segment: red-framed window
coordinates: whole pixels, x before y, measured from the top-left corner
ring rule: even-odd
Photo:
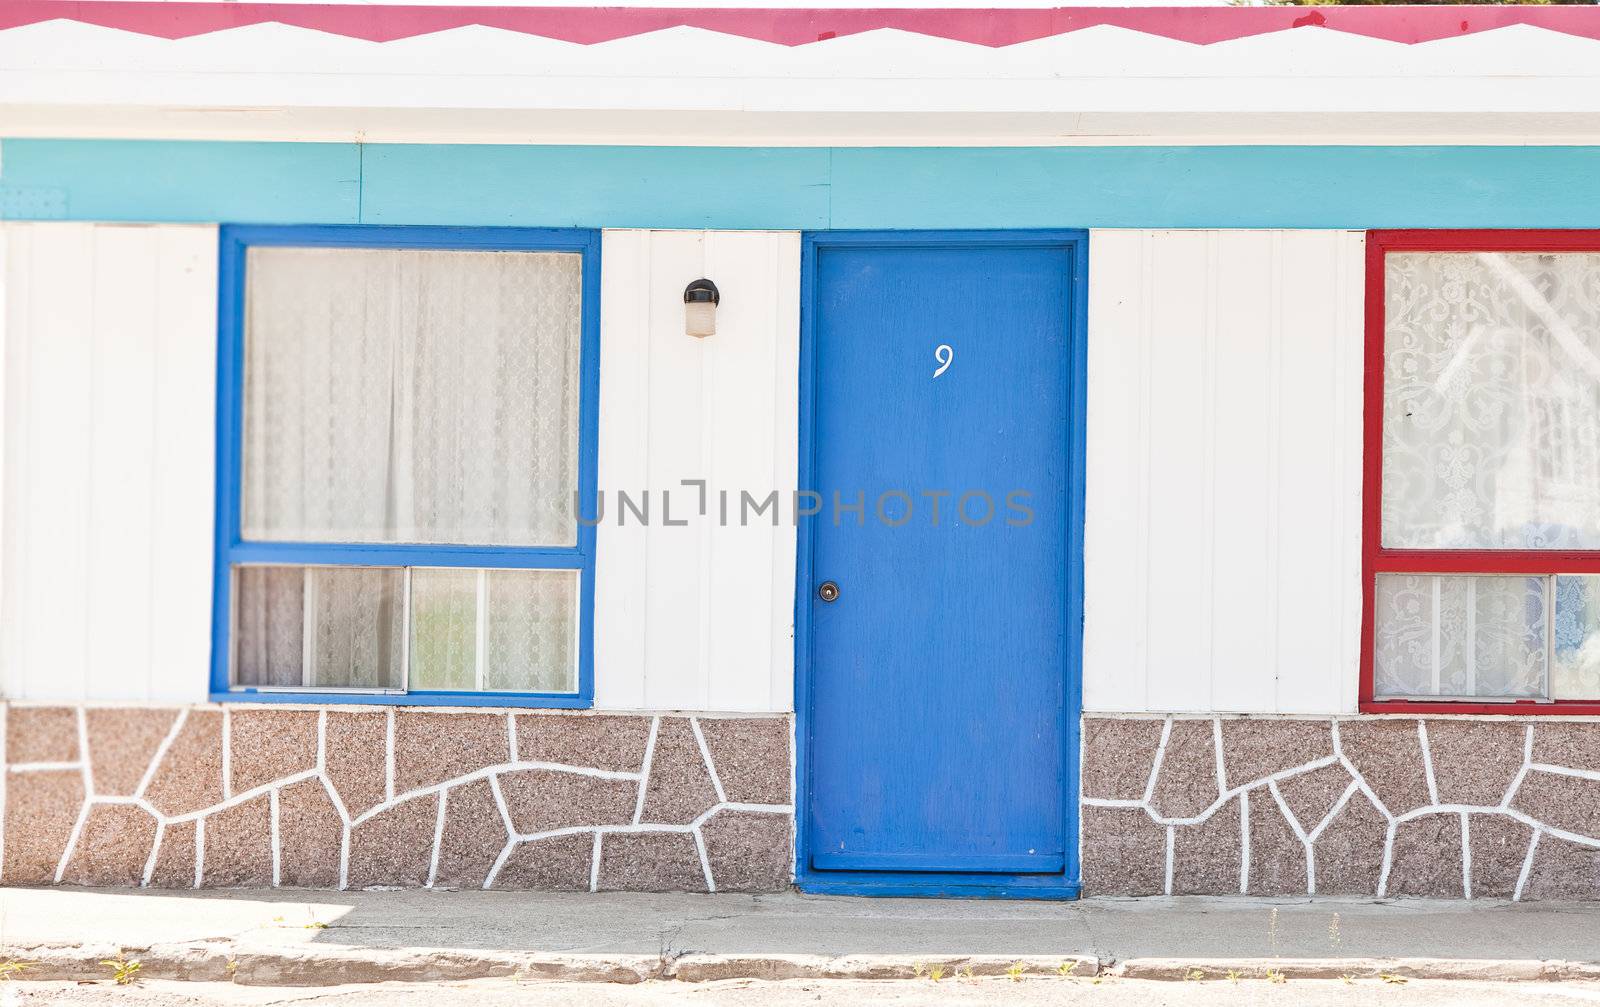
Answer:
[[[1361,708],[1369,712],[1600,714],[1600,231],[1377,231],[1369,234],[1367,248]]]

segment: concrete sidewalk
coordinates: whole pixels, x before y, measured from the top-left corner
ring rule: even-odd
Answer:
[[[837,898],[800,896],[578,894],[399,891],[384,892],[224,891],[187,893],[52,888],[0,890],[0,957],[32,963],[21,979],[104,978],[103,958],[140,958],[144,977],[277,985],[327,985],[352,982],[458,980],[504,976],[590,981],[910,977],[933,965],[997,975],[1020,961],[1028,972],[1108,973],[1137,978],[1182,978],[1191,973],[1262,975],[1269,969],[1294,977],[1400,974],[1423,978],[1600,978],[1600,907],[1590,905],[1222,899],[1088,900],[1072,903]]]

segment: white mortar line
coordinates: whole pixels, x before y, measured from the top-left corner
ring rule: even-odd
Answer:
[[[84,766],[79,760],[70,762],[43,762],[14,764],[7,767],[8,771],[15,774],[52,771],[77,771],[82,774]]]
[[[134,796],[143,796],[153,780],[156,772],[170,748],[186,723],[190,708],[185,707],[180,709],[166,735],[159,744],[134,792]]]
[[[93,802],[90,797],[86,795],[73,826],[54,875],[55,884],[60,884],[63,879],[65,870],[69,863],[76,845],[80,837]]]
[[[1153,798],[1173,724],[1172,718],[1168,717],[1163,720],[1163,725],[1157,748],[1154,756],[1143,799],[1143,804],[1148,805]]]
[[[1313,846],[1305,830],[1288,806],[1275,781],[1269,781],[1267,786],[1281,814],[1301,843],[1304,851],[1307,879],[1306,880],[1307,894],[1315,895],[1315,863]]]
[[[1361,789],[1353,780],[1335,803],[1333,807],[1308,835],[1309,842],[1315,843],[1321,835],[1342,812],[1353,797]]]
[[[158,816],[156,820],[156,831],[150,852],[147,857],[140,883],[140,888],[146,888],[150,885],[153,875],[153,871],[158,861],[160,851],[163,844],[166,824],[163,819]]]
[[[1600,772],[1540,763],[1531,763],[1524,768],[1529,771],[1533,771],[1582,779],[1590,781],[1600,782]]]
[[[1536,828],[1532,834],[1529,846],[1518,879],[1513,895],[1513,901],[1521,901],[1524,894],[1525,887],[1530,877],[1538,844],[1542,833]]]
[[[335,808],[343,823],[347,826],[351,823],[351,817],[340,795],[323,768],[317,772],[316,777],[321,783],[326,794]]]
[[[1433,761],[1431,757],[1431,749],[1425,721],[1418,718],[1417,725],[1419,744],[1423,759],[1427,789],[1429,793],[1430,803],[1436,805],[1440,802]]]
[[[1228,790],[1225,766],[1225,759],[1221,723],[1221,719],[1217,718],[1212,720],[1215,754],[1214,756],[1218,793]]]
[[[635,824],[641,823],[649,779],[660,720],[659,715],[652,718],[642,765],[640,773],[640,782],[636,799],[636,804],[633,820]]]
[[[513,835],[512,842],[516,844],[589,833],[626,835],[631,834],[658,833],[689,834],[696,832],[710,819],[720,812],[727,811],[768,814],[793,814],[793,807],[786,805],[761,805],[730,802],[716,805],[704,812],[688,824],[665,824],[587,825],[570,826],[531,833]]]
[[[1529,723],[1526,728],[1524,743],[1524,763],[1529,764],[1533,763],[1534,732],[1534,723]]]
[[[1463,897],[1469,900],[1473,898],[1472,885],[1472,861],[1470,835],[1469,815],[1463,812],[1460,816],[1461,829]]]
[[[196,822],[195,835],[194,876],[193,887],[197,889],[202,888],[204,873],[204,860],[205,844],[204,840],[205,828],[205,818],[198,818]]]
[[[1518,770],[1502,797],[1499,807],[1508,808],[1523,784],[1531,769],[1525,762]]]
[[[282,779],[265,783],[244,791],[206,808],[179,814],[165,816],[167,821],[172,824],[201,819],[214,813],[226,810],[252,800],[277,788],[291,785],[317,776],[316,769],[304,770]],[[127,803],[133,799],[96,798],[96,803]]]
[[[513,835],[505,843],[482,884],[482,889],[487,890],[492,887],[505,863],[517,844],[517,838]]]
[[[1175,852],[1175,837],[1176,827],[1168,826],[1166,830],[1166,855],[1164,881],[1164,895],[1171,896],[1173,892],[1173,887]]]
[[[1398,821],[1391,817],[1385,839],[1383,856],[1377,888],[1375,893],[1376,897],[1381,898],[1385,897],[1392,863],[1394,841],[1398,825]]]
[[[338,890],[342,891],[348,889],[348,874],[351,839],[352,825],[347,822],[342,828],[339,873]]]
[[[87,725],[87,711],[81,706],[76,709],[76,723],[85,799],[92,797],[96,791],[92,765],[92,756]]]
[[[609,780],[631,781],[640,778],[635,773],[603,770],[552,763],[525,762],[521,763],[506,763],[485,767],[463,775],[393,796],[354,818],[352,824],[358,825],[375,816],[416,798],[427,796],[482,779],[491,779],[501,774],[526,770],[542,770]]]
[[[1276,785],[1276,781],[1268,781],[1267,787],[1283,816],[1298,839],[1305,845],[1308,841],[1308,836],[1305,830],[1288,806],[1280,791]]]
[[[1103,807],[1130,807],[1143,808],[1156,824],[1180,826],[1202,824],[1234,798],[1245,792],[1270,783],[1291,778],[1335,763],[1336,756],[1326,756],[1310,763],[1284,770],[1238,786],[1224,793],[1199,815],[1187,818],[1167,818],[1156,815],[1150,808],[1148,800],[1140,801],[1116,799],[1083,798],[1082,803],[1088,806]]]
[[[1240,895],[1248,894],[1251,849],[1250,842],[1250,805],[1248,792],[1240,794],[1241,841]]]
[[[595,831],[591,859],[590,882],[590,893],[598,892],[598,877],[600,868],[602,852],[602,832]]]
[[[498,776],[492,774],[489,778],[491,792],[509,837],[517,836],[517,830],[500,786]]]
[[[719,803],[727,801],[726,795],[713,761],[697,718],[689,718],[692,732],[697,742],[701,757],[710,777]]]
[[[222,791],[225,799],[232,796],[231,763],[231,710],[225,704],[222,708],[221,735],[221,761]]]
[[[386,801],[393,802],[395,797],[395,715],[392,709],[386,712],[385,773],[385,787]]]
[[[709,893],[714,894],[716,889],[703,836],[698,828],[692,832],[703,872],[705,882]]]
[[[270,830],[272,865],[272,888],[278,888],[281,884],[280,821],[280,798],[278,789],[272,789],[269,794]]]
[[[445,824],[448,791],[444,791],[438,795],[435,827],[428,876],[425,884],[425,888],[433,888],[436,882],[442,844],[443,833]],[[495,785],[491,783],[491,791]]]
[[[317,731],[317,750],[316,767],[320,775],[326,773],[326,735],[328,711],[324,708],[318,712]]]
[[[514,763],[520,761],[516,722],[518,717],[513,713],[507,713],[508,737],[508,749],[510,761]]]

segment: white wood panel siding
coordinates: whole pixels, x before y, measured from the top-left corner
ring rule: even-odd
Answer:
[[[799,310],[799,237],[796,233],[621,231],[604,232],[599,481],[607,510],[598,534],[595,613],[596,706],[611,709],[742,711],[789,711],[793,703],[793,595],[795,540],[791,504],[797,476],[797,374]],[[684,334],[683,288],[704,275],[722,291],[715,336],[701,340]],[[775,529],[767,516],[740,526],[740,491],[760,497],[778,490],[782,517]],[[617,492],[650,493],[650,524],[618,524]],[[665,526],[661,493],[671,491],[673,521],[689,518],[685,527]],[[698,491],[683,480],[707,481],[708,516],[698,515]],[[721,522],[719,490],[728,492],[728,523]]]
[[[0,226],[4,255],[4,407],[3,516],[0,520],[0,689],[7,698],[47,700],[203,700],[209,675],[213,507],[217,238],[213,227],[14,223]]]
[[[1363,235],[1353,232],[1100,230],[1091,234],[1084,673],[1085,710],[1096,712],[1354,713],[1359,643]]]

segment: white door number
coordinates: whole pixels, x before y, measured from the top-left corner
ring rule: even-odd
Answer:
[[[940,366],[933,372],[933,377],[936,378],[943,374],[950,366],[953,359],[953,348],[948,344],[940,344],[936,349],[934,355]]]

